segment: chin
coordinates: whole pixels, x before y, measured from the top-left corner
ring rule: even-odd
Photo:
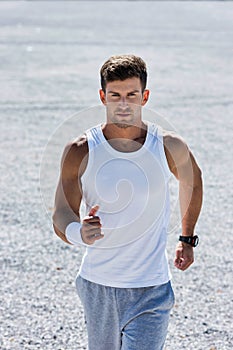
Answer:
[[[118,127],[121,128],[127,128],[131,127],[135,125],[135,120],[134,122],[133,118],[129,118],[128,121],[126,117],[125,119],[123,118],[112,118],[112,123]]]
[[[128,128],[133,126],[133,123],[131,122],[125,122],[117,121],[113,121],[113,124],[120,128]]]

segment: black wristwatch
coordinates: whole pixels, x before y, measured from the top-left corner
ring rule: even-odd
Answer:
[[[199,237],[196,235],[194,236],[179,236],[179,241],[184,242],[192,246],[192,247],[196,247],[197,246],[199,241]]]

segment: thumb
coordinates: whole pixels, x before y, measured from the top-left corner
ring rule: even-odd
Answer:
[[[89,216],[95,216],[95,215],[99,209],[99,205],[96,205],[92,207],[89,212]]]

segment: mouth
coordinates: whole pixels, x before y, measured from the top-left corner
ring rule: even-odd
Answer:
[[[116,115],[119,117],[126,118],[126,117],[130,117],[131,115],[131,113],[117,113]]]

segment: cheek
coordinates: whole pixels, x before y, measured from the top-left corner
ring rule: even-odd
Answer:
[[[106,110],[108,114],[113,114],[117,107],[116,103],[112,103],[108,102],[106,105]]]
[[[143,100],[141,96],[137,96],[139,97],[132,98],[128,100],[128,103],[131,103],[133,105],[142,105]]]

